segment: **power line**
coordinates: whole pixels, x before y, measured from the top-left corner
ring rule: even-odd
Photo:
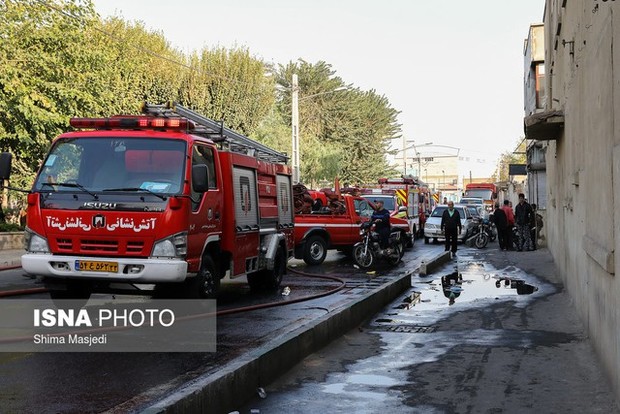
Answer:
[[[93,26],[94,30],[120,43],[126,44],[130,47],[147,54],[153,57],[161,59],[173,64],[209,77],[224,80],[243,85],[255,85],[251,83],[229,78],[219,75],[208,73],[195,68],[190,65],[180,62],[168,57],[159,54],[145,47],[129,43],[124,39],[112,33],[110,33],[100,28]],[[50,4],[42,0],[34,0],[38,3],[63,15],[79,22],[83,25],[87,25],[85,21],[79,17],[65,11],[55,5]]]

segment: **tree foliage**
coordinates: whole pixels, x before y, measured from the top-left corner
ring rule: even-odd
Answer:
[[[391,140],[398,137],[400,133],[400,126],[397,122],[398,111],[392,108],[387,98],[379,95],[374,91],[364,91],[346,84],[325,61],[313,64],[300,60],[279,67],[275,75],[276,81],[279,86],[278,108],[286,122],[290,125],[291,115],[291,105],[292,75],[297,73],[299,81],[299,100],[301,171],[302,179],[309,183],[325,180],[331,181],[338,175],[343,182],[353,184],[361,184],[373,182],[380,176],[385,176],[390,170],[385,157]]]
[[[519,142],[516,143],[516,148],[513,152],[508,151],[503,153],[498,161],[497,167],[495,172],[494,177],[496,181],[505,182],[509,181],[509,164],[526,164],[526,141],[523,139],[519,139]]]
[[[280,151],[291,153],[291,80],[293,72],[299,76],[300,105],[301,168],[304,181],[314,184],[340,176],[341,182],[368,183],[390,170],[385,157],[391,139],[399,136],[398,113],[385,97],[374,91],[363,91],[346,83],[327,62],[308,63],[302,60],[273,68],[253,56],[247,48],[206,48],[188,54],[173,48],[162,33],[147,29],[141,22],[130,22],[118,17],[102,18],[97,15],[91,0],[0,0],[0,150],[14,153],[12,185],[28,187],[52,140],[60,134],[69,130],[68,118],[107,116],[124,113],[135,114],[143,101],[158,103],[177,101],[214,119],[224,121],[227,127],[248,135]]]

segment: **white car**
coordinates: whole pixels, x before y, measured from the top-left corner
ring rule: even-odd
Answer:
[[[441,230],[441,219],[444,211],[448,209],[448,205],[439,205],[434,208],[431,214],[427,219],[424,228],[424,238],[425,244],[428,244],[430,240],[436,241],[440,239],[445,239],[445,234]],[[464,205],[455,205],[454,207],[459,213],[461,220],[462,229],[460,233],[457,237],[459,241],[464,241],[471,232],[473,224],[473,218],[468,207]]]

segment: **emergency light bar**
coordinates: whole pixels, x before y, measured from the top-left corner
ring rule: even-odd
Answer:
[[[113,117],[109,118],[70,118],[70,125],[75,128],[110,129],[158,129],[187,130],[194,129],[194,124],[186,119],[180,118],[135,117]]]

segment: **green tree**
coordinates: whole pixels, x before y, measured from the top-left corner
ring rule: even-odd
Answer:
[[[502,153],[498,162],[494,175],[495,181],[505,182],[509,181],[509,164],[526,164],[526,142],[524,138],[520,138],[516,144],[516,148],[513,152],[509,151]]]
[[[223,120],[226,126],[234,130],[247,135],[253,133],[258,127],[262,119],[268,115],[275,101],[274,82],[272,78],[266,76],[266,67],[262,61],[251,56],[248,49],[242,48],[227,49],[219,48],[211,50],[205,48],[199,53],[193,53],[189,59],[192,70],[186,72],[181,93],[181,102],[216,120]]]
[[[363,184],[373,182],[390,171],[386,158],[390,140],[399,136],[401,127],[397,122],[398,111],[391,107],[387,98],[379,95],[374,91],[363,91],[346,84],[326,62],[319,62],[313,65],[301,60],[284,66],[280,66],[275,76],[280,89],[278,100],[278,108],[290,126],[291,112],[291,81],[293,73],[297,74],[299,79],[299,100],[301,171],[303,181],[333,180],[337,174],[343,182]]]
[[[88,29],[96,15],[90,2],[76,1],[72,2],[54,1],[49,7],[35,0],[16,1],[7,0],[0,2],[0,64],[3,68],[0,73],[0,145],[4,151],[11,151],[33,171],[38,166],[52,138],[67,128],[67,117],[97,105],[90,91],[89,68],[94,60],[88,48]],[[60,7],[80,19],[69,18],[53,8]]]

